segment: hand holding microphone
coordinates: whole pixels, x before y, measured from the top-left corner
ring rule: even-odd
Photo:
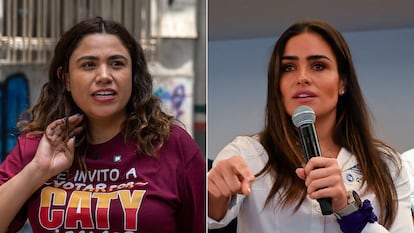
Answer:
[[[314,123],[316,118],[313,109],[307,106],[301,106],[296,109],[292,115],[292,120],[294,124],[299,130],[299,135],[305,158],[306,162],[313,157],[321,156],[321,152]],[[320,205],[321,209],[323,215],[329,215],[333,213],[332,204],[332,198],[319,198],[318,201]]]

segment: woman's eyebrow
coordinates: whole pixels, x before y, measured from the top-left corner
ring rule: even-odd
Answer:
[[[310,55],[312,56],[308,56],[307,59],[308,60],[314,60],[325,59],[329,61],[331,61],[331,60],[328,56],[324,55]]]
[[[308,60],[314,60],[325,59],[329,61],[331,61],[331,60],[328,56],[322,55],[311,55],[306,58]],[[281,60],[299,60],[299,57],[297,56],[283,56],[282,55]]]
[[[87,56],[82,56],[77,59],[76,58],[76,62],[78,62],[84,60],[99,60],[99,57],[97,56],[89,55],[85,55]],[[116,54],[117,55],[113,55],[108,58],[108,59],[112,60],[115,59],[119,59],[128,60],[128,58],[122,55]]]
[[[94,56],[93,56],[87,55],[89,56],[82,56],[76,59],[76,63],[77,62],[84,60],[98,60],[98,57]]]
[[[108,58],[111,59],[119,59],[128,60],[128,58],[126,56],[118,54],[114,55],[113,55]]]
[[[299,60],[299,57],[297,56],[283,56],[282,55],[281,60]]]

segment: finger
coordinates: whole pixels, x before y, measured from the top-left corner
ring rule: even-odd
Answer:
[[[217,198],[224,197],[226,198],[232,196],[233,194],[233,193],[229,188],[227,185],[224,185],[223,180],[210,180],[208,184],[212,186],[210,188],[209,186],[208,192],[212,194],[213,196]]]
[[[333,166],[338,166],[337,160],[332,158],[318,157],[312,157],[305,166],[305,172],[308,176],[311,171],[321,168],[325,168]]]
[[[250,187],[254,181],[255,177],[245,161],[239,156],[234,156],[228,159],[218,161],[210,172],[211,176],[214,180],[215,184],[222,189],[222,194],[226,196],[231,195],[238,193],[248,195],[250,194]]]
[[[296,172],[297,175],[300,179],[305,180],[306,178],[305,169],[303,168],[297,168],[295,172]]]
[[[326,167],[331,165],[337,163],[337,159],[335,158],[331,158],[319,156],[317,157],[315,157],[311,158],[311,159],[316,167]]]
[[[56,120],[49,124],[46,129],[46,138],[52,143],[57,143],[63,141],[62,135],[63,137],[65,134],[65,119],[58,119],[60,120]]]
[[[329,177],[330,179],[334,179],[335,181],[340,182],[342,181],[342,173],[341,168],[340,168],[336,159],[324,158],[323,158],[316,160],[316,159],[312,161],[313,165],[319,166],[318,165],[322,166],[324,167],[315,168],[308,173],[305,182],[306,186],[309,186],[312,181],[317,180]]]
[[[76,114],[69,116],[67,119],[65,127],[66,127],[66,135],[67,137],[71,137],[75,135],[76,133],[72,132],[77,128],[78,128],[80,123],[81,123],[83,119],[83,115],[79,114]]]
[[[64,125],[66,120],[64,118],[53,121],[49,124],[46,129],[46,134],[51,136],[59,134],[61,134],[62,130],[61,126]]]
[[[232,166],[232,164],[231,160],[222,160],[217,163],[217,164],[212,170],[215,180],[216,183],[229,190],[231,195],[235,193],[239,193],[241,190],[241,179],[239,178],[239,174],[236,172]]]
[[[83,131],[84,128],[81,126],[75,128],[70,132],[69,133],[69,138],[71,138],[77,135],[82,131]]]
[[[320,179],[325,177],[334,176],[341,176],[342,171],[341,170],[339,166],[331,165],[327,167],[325,167],[317,168],[310,171],[307,177],[311,179]]]
[[[308,189],[308,192],[310,198],[315,199],[323,198],[327,198],[331,197],[331,195],[333,188],[329,187],[325,187],[327,188],[316,189],[318,190],[309,191],[311,189]]]
[[[255,177],[253,173],[251,171],[249,167],[248,170],[244,171],[242,171],[238,178],[241,182],[241,190],[242,194],[246,195],[250,195],[251,191],[251,189],[250,188],[255,180]]]
[[[69,139],[67,143],[67,147],[70,153],[73,155],[75,150],[75,143],[76,137],[73,137]]]
[[[80,129],[76,127],[83,119],[83,116],[79,114],[76,114],[69,117],[66,117],[56,120],[49,124],[46,130],[46,136],[47,134],[49,140],[58,142],[63,141],[75,135],[81,131]]]
[[[233,170],[238,176],[240,181],[244,181],[250,184],[251,184],[254,182],[255,178],[255,176],[250,168],[244,160],[239,156],[235,156],[230,159],[230,165],[231,165]]]
[[[232,191],[230,187],[227,184],[220,172],[217,168],[212,168],[214,169],[211,169],[208,175],[208,190],[213,196],[218,197],[228,197],[236,193],[236,191]]]
[[[221,177],[224,182],[225,182],[227,187],[229,188],[232,194],[239,193],[243,193],[243,187],[242,182],[243,180],[238,175],[234,173],[230,170],[226,170],[225,172],[221,173],[222,177]]]
[[[312,192],[328,187],[340,186],[343,183],[341,175],[336,173],[326,172],[330,175],[325,175],[317,176],[313,174],[317,173],[321,173],[321,172],[317,170],[323,170],[321,169],[317,169],[313,171],[312,171],[308,177],[307,182],[309,184],[307,184],[309,192]],[[319,177],[317,178],[312,178],[314,177]],[[326,170],[330,170],[328,169],[323,169]]]
[[[69,116],[67,120],[68,124],[71,126],[75,126],[79,124],[83,119],[83,115],[81,114],[76,114]]]
[[[237,174],[239,182],[240,180],[241,182],[241,193],[245,195],[249,195],[251,192],[250,188],[253,183],[255,179],[255,176],[248,165],[247,164],[244,159],[239,156],[234,156],[232,159],[234,160],[230,163],[235,167],[233,167],[233,171]]]
[[[239,180],[246,182],[249,184],[252,184],[254,182],[255,178],[255,176],[249,167],[246,164],[241,167],[236,167],[235,170],[236,174],[238,174]]]
[[[242,183],[241,188],[242,188],[241,190],[242,194],[246,195],[250,195],[251,191],[250,186],[251,188],[252,182],[246,181],[248,180],[243,180]]]
[[[325,188],[321,188],[313,191],[308,192],[309,196],[310,197],[314,199],[325,198],[332,198],[332,200],[346,200],[346,189],[338,185],[334,185],[336,186],[330,186]]]

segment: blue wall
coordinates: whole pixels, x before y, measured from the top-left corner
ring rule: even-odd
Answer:
[[[17,137],[19,133],[16,129],[16,124],[19,119],[21,113],[26,110],[29,105],[29,95],[28,84],[27,79],[25,75],[20,73],[9,76],[4,83],[0,83],[1,92],[0,95],[0,122],[1,126],[0,135],[0,163],[13,148],[15,146]]]
[[[274,44],[277,38],[256,38],[258,39],[215,41],[209,41],[208,48],[208,70],[207,151],[209,158],[213,159],[220,150],[237,135],[248,135],[260,131],[263,126],[267,79],[267,64]],[[414,147],[414,28],[401,29],[343,33],[351,49],[358,76],[365,96],[371,111],[375,118],[373,123],[378,137],[391,144],[402,152]]]

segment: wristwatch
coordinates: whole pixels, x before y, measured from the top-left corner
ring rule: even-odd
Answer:
[[[359,196],[355,191],[352,190],[347,192],[348,200],[348,205],[342,209],[334,212],[334,215],[339,219],[341,219],[343,217],[358,211],[361,206],[361,200]]]

